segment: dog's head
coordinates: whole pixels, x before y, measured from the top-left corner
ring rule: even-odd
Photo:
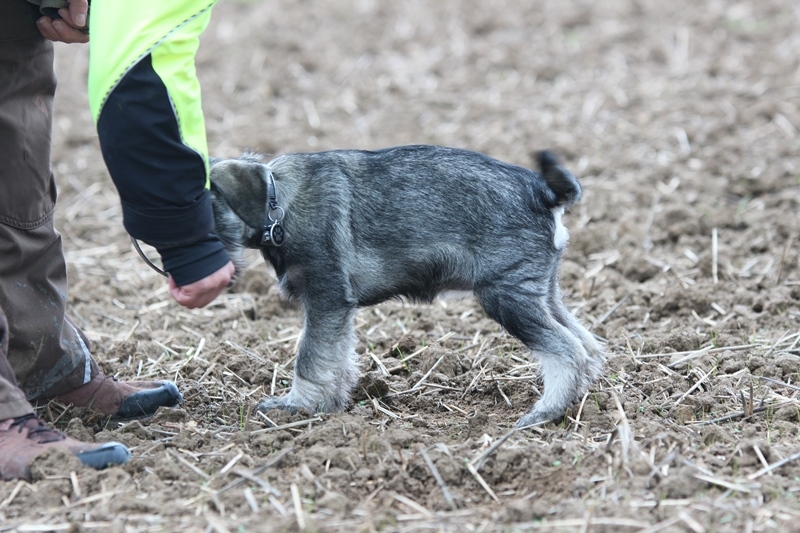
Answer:
[[[238,270],[241,265],[243,251],[262,232],[267,219],[267,170],[257,157],[247,154],[237,159],[210,159],[210,188],[215,224],[215,232],[223,243],[229,256],[236,265]]]

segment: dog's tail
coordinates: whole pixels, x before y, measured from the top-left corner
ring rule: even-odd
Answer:
[[[553,194],[548,200],[551,200],[549,208],[569,208],[580,200],[582,193],[582,189],[577,179],[568,171],[559,165],[558,159],[554,153],[545,149],[537,154],[537,159],[542,177]]]

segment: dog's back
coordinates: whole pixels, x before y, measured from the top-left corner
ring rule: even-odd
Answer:
[[[581,188],[574,176],[560,166],[553,152],[545,151],[538,153],[539,173],[494,159],[480,153],[467,150],[427,145],[409,145],[375,151],[355,150],[340,150],[282,155],[268,163],[281,187],[289,187],[287,201],[294,202],[296,193],[313,202],[321,202],[326,195],[330,202],[346,202],[348,197],[370,203],[357,206],[361,210],[376,210],[381,207],[388,208],[380,215],[389,215],[397,209],[406,211],[421,208],[423,213],[435,215],[437,209],[450,213],[454,201],[462,201],[456,208],[464,209],[478,201],[483,208],[487,203],[498,203],[508,209],[506,194],[516,193],[520,201],[535,210],[569,207],[581,199]],[[294,178],[290,182],[281,178],[288,174]]]

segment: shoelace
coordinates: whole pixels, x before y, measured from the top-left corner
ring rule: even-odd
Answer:
[[[29,428],[28,439],[38,438],[38,443],[43,444],[60,441],[64,439],[63,433],[48,426],[41,421],[35,414],[31,413],[14,419],[10,427],[18,426],[20,434],[26,426]],[[30,422],[34,422],[36,427],[31,427]]]

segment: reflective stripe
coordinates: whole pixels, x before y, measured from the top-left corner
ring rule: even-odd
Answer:
[[[79,343],[84,354],[85,361],[84,366],[84,372],[83,385],[91,381],[91,354],[88,348],[85,344],[82,337],[75,327],[71,326]]]
[[[45,373],[36,389],[28,390],[26,397],[29,401],[38,398],[57,384],[78,367],[77,352],[78,347],[83,354],[84,362],[84,369],[83,384],[88,383],[91,379],[91,354],[82,337],[75,327],[65,321],[64,327],[69,326],[72,330],[74,334],[74,339],[69,339],[62,335],[61,342],[66,351],[63,355],[49,371]],[[77,339],[77,346],[74,340]]]

